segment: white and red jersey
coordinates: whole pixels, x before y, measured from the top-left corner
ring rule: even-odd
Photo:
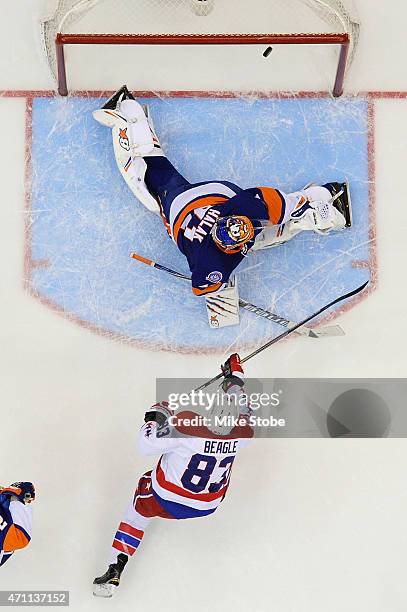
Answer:
[[[204,431],[200,428],[199,437],[168,437],[168,428],[159,428],[155,422],[148,422],[141,429],[139,439],[139,451],[145,455],[161,454],[161,458],[152,473],[152,483],[153,495],[163,508],[175,518],[193,518],[213,513],[224,498],[229,485],[231,471],[235,457],[239,450],[248,443],[248,438],[252,437],[253,431],[249,426],[236,428],[226,437],[217,437],[208,430]]]

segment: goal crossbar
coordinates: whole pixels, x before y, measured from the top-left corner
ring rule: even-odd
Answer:
[[[68,45],[203,45],[231,45],[235,44],[252,45],[339,45],[340,49],[334,84],[332,92],[333,96],[338,97],[342,95],[350,45],[350,37],[348,33],[276,34],[210,34],[161,34],[157,35],[151,34],[79,34],[57,33],[55,41],[58,81],[58,93],[63,96],[68,95],[68,87],[64,48]]]

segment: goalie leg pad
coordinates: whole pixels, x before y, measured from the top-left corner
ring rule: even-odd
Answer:
[[[161,216],[159,204],[149,191],[144,180],[147,167],[142,155],[154,150],[153,136],[143,109],[139,103],[134,100],[124,100],[121,104],[119,109],[101,109],[93,112],[94,118],[102,124],[112,128],[113,147],[117,165],[122,176],[129,187],[138,200],[150,211]],[[127,112],[131,111],[130,119],[121,109],[122,104]],[[134,133],[138,139],[138,145],[134,145],[132,140]]]
[[[310,230],[319,233],[326,233],[332,230],[340,230],[351,226],[351,218],[349,188],[346,183],[341,184],[333,183],[336,187],[330,191],[327,187],[314,186],[304,189],[303,196],[299,199],[298,203],[290,215],[290,222],[299,226],[301,230]]]
[[[348,183],[331,182],[323,186],[312,184],[303,189],[304,194],[313,207],[319,209],[319,213],[324,219],[318,226],[316,231],[320,230],[341,229],[352,226],[352,216],[350,192]],[[330,225],[326,220],[327,213],[323,210],[325,201],[329,206],[329,216],[331,220]],[[343,218],[345,222],[343,225]]]
[[[294,232],[294,228],[290,229],[290,223],[286,223],[277,226],[269,225],[264,228],[261,233],[257,235],[256,239],[251,251],[256,251],[271,248],[282,244],[301,231],[298,227],[298,231]]]
[[[325,186],[320,186],[313,184],[308,185],[301,191],[284,195],[286,210],[283,222],[280,226],[274,226],[268,225],[256,238],[255,244],[252,248],[253,251],[265,249],[277,246],[289,240],[302,231],[306,230],[318,233],[325,234],[333,230],[341,230],[352,225],[351,203],[348,183],[329,183]]]
[[[115,148],[116,161],[120,171],[124,179],[131,190],[136,197],[147,209],[161,217],[161,213],[159,205],[157,201],[149,191],[144,181],[147,166],[143,158],[139,157],[134,157],[128,156],[126,161],[123,163],[124,159],[120,151],[117,151],[118,144]]]
[[[125,124],[119,120],[113,128],[113,135],[116,131],[116,137],[119,144],[125,151],[130,153],[133,157],[138,156],[142,157],[151,153],[154,148],[153,136],[149,127],[146,116],[142,107],[136,100],[124,100],[116,110],[117,111],[109,111],[125,119]]]
[[[155,132],[151,116],[149,111],[148,106],[142,106],[135,100],[127,99],[120,102],[119,112],[125,115],[130,126],[130,132],[129,137],[132,154],[137,156],[156,155],[164,155],[157,136]]]
[[[164,155],[157,136],[154,130],[152,120],[147,107],[143,108],[136,100],[126,99],[119,103],[116,109],[101,108],[93,112],[93,117],[101,124],[112,128],[113,138],[116,136],[121,147],[133,156]]]
[[[313,184],[311,184],[303,189],[301,192],[310,202],[317,201],[328,201],[331,199],[332,195],[329,190],[325,187]]]
[[[160,215],[160,208],[158,202],[149,191],[144,180],[147,167],[146,163],[142,157],[131,155],[130,146],[130,142],[125,139],[127,132],[123,127],[115,127],[112,130],[113,146],[117,165],[122,176],[129,187],[138,200],[149,210],[155,214]],[[120,123],[122,126],[127,124]]]
[[[315,201],[311,203],[307,202],[298,209],[293,212],[291,217],[290,224],[293,224],[302,231],[314,231],[317,233],[326,233],[332,230],[340,230],[345,228],[346,222],[344,216],[329,201]]]
[[[150,154],[154,148],[153,136],[149,127],[146,116],[143,109],[139,103],[134,100],[126,100],[120,104],[116,109],[99,109],[93,112],[93,118],[103,125],[112,128],[112,132],[113,140],[117,139],[119,144],[125,152],[130,153],[134,156],[141,156]],[[125,111],[126,108],[133,114],[129,117]],[[130,103],[132,108],[128,108]]]

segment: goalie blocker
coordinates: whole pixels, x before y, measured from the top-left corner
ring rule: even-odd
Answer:
[[[239,325],[239,298],[237,282],[237,278],[233,277],[230,281],[227,287],[213,294],[206,296],[206,305],[209,323],[210,327],[216,329],[228,326]]]

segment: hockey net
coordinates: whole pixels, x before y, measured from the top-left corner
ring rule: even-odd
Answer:
[[[112,88],[125,81],[135,89],[180,89],[253,90],[312,89],[333,90],[334,96],[342,93],[344,76],[353,59],[357,45],[360,23],[352,0],[234,0],[49,0],[41,20],[41,37],[47,60],[62,95],[68,92],[67,72],[71,89]]]

